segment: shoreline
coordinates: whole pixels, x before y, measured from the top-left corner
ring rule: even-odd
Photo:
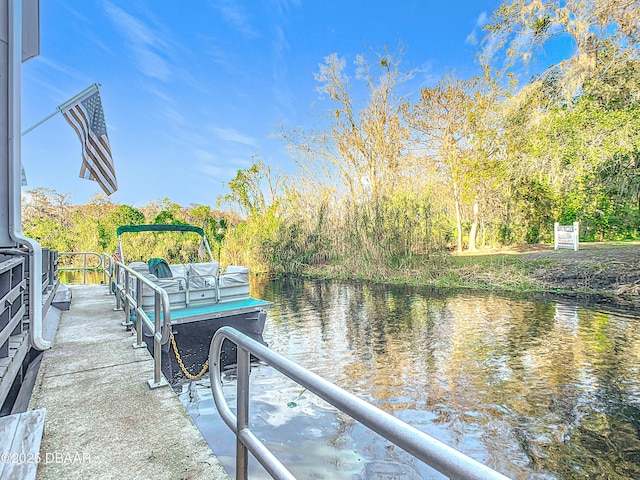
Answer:
[[[580,244],[580,250],[554,250],[552,245],[531,245],[458,254],[422,259],[421,264],[410,268],[377,268],[362,272],[345,265],[325,265],[307,268],[299,274],[306,278],[351,280],[390,284],[403,284],[445,290],[489,292],[515,295],[544,296],[571,299],[593,305],[600,305],[617,310],[635,313],[640,305],[640,242],[596,242]]]

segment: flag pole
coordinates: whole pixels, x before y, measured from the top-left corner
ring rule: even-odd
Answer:
[[[32,126],[21,133],[21,137],[25,135],[51,118],[62,111],[66,107],[84,96],[88,93],[93,89],[97,89],[102,84],[95,83],[89,87],[57,107],[55,111]]]
[[[29,128],[22,132],[22,136],[26,135],[28,133],[48,120],[60,112],[57,110],[52,113]]]
[[[76,102],[83,97],[92,91],[93,89],[98,90],[98,87],[102,85],[98,83],[94,83],[94,84],[90,86],[72,98],[57,107],[58,111],[62,111],[63,110],[70,105]]]

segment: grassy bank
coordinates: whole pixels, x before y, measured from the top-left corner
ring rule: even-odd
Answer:
[[[478,252],[473,254],[449,254],[422,258],[411,267],[393,268],[375,266],[354,268],[351,264],[326,265],[305,269],[305,275],[326,278],[359,279],[388,283],[400,283],[445,288],[462,288],[482,290],[513,292],[547,292],[571,295],[638,296],[631,288],[624,289],[640,279],[640,242],[583,243],[578,252],[567,250],[554,250],[549,244]]]

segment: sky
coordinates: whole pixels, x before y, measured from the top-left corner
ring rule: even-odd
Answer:
[[[56,107],[94,83],[99,85],[119,189],[111,195],[112,201],[138,207],[166,199],[184,206],[195,204],[215,206],[218,197],[229,192],[225,185],[242,169],[250,167],[256,155],[275,172],[293,174],[297,171],[283,141],[274,135],[279,124],[286,129],[313,128],[331,104],[319,94],[314,76],[325,57],[335,53],[346,60],[348,73],[353,74],[356,55],[403,46],[402,69],[415,71],[412,90],[433,86],[447,72],[465,78],[480,72],[476,57],[483,27],[500,1],[459,0],[446,2],[431,0],[366,1],[300,0],[193,0],[185,2],[162,0],[48,0],[40,2],[40,55],[22,64],[22,123],[23,131],[55,111]],[[43,186],[68,195],[72,204],[83,204],[102,191],[96,182],[79,178],[81,151],[79,139],[60,113],[22,137],[22,161],[28,180],[27,190]]]

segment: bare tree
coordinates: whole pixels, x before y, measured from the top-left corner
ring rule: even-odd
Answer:
[[[28,191],[26,196],[23,201],[23,224],[32,224],[39,219],[50,219],[69,228],[70,224],[70,192],[62,193],[50,188],[39,187]]]
[[[408,130],[402,123],[402,113],[406,108],[406,102],[397,96],[397,85],[411,76],[400,71],[400,53],[397,57],[385,51],[381,54],[375,54],[375,64],[360,54],[356,59],[356,78],[366,85],[365,106],[359,110],[350,86],[350,79],[345,71],[346,61],[335,54],[326,57],[315,77],[321,84],[318,90],[332,102],[333,106],[328,113],[329,124],[326,128],[315,131],[296,130],[283,132],[283,136],[297,157],[299,166],[311,176],[323,176],[325,181],[339,176],[339,186],[345,190],[353,202],[368,198],[378,198],[393,190],[399,183],[405,156],[405,149],[409,136]]]

